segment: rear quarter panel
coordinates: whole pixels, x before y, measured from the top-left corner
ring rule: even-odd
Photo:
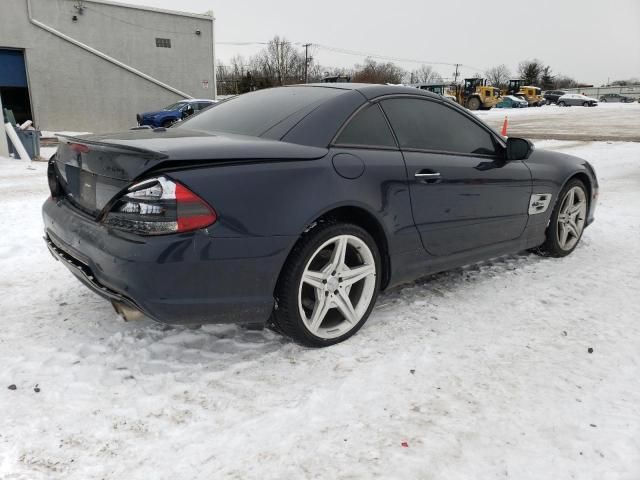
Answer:
[[[186,185],[210,204],[219,215],[219,219],[207,232],[214,237],[249,237],[290,236],[295,240],[319,217],[334,209],[347,206],[360,208],[376,219],[385,232],[390,254],[419,250],[422,248],[413,223],[405,168],[400,151],[381,151],[362,149],[344,149],[334,148],[324,157],[316,160],[262,161],[242,164],[214,166],[166,173]],[[350,179],[340,176],[333,167],[333,156],[344,153],[358,157],[365,166],[364,171],[358,178]]]

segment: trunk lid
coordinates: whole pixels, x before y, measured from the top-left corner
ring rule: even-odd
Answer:
[[[210,163],[273,161],[313,160],[323,157],[327,152],[326,148],[312,147],[255,137],[227,134],[215,134],[179,128],[135,130],[112,134],[88,135],[80,137],[60,136],[60,142],[55,158],[55,171],[64,192],[69,200],[90,215],[97,217],[112,200],[135,180],[152,170],[165,167],[177,167]]]

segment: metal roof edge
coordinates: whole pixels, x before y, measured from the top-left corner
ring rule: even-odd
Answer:
[[[100,4],[146,11],[165,14],[181,16],[199,19],[202,20],[210,20],[216,17],[213,15],[192,13],[158,8],[139,5],[135,5],[109,0],[84,0],[88,3]]]

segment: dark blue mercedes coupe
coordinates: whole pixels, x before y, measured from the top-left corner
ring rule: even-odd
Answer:
[[[327,346],[344,340],[363,327],[381,290],[439,271],[526,249],[557,258],[569,254],[578,246],[585,227],[593,221],[598,189],[596,175],[587,161],[563,154],[535,149],[527,139],[504,138],[466,110],[437,95],[407,87],[342,83],[290,86],[257,91],[227,100],[172,127],[63,138],[48,167],[51,195],[43,207],[45,239],[50,251],[86,286],[109,300],[125,318],[143,315],[167,324],[239,323],[267,325],[307,346]]]

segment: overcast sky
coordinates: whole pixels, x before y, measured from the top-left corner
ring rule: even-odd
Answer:
[[[218,60],[224,63],[235,54],[251,56],[260,46],[228,46],[221,42],[264,42],[278,34],[293,42],[310,43],[391,57],[433,62],[460,63],[474,67],[463,72],[466,76],[504,62],[515,74],[518,62],[536,57],[552,67],[553,72],[569,75],[580,81],[599,85],[609,80],[640,77],[640,0],[610,0],[603,2],[576,0],[536,0],[512,2],[500,2],[472,0],[405,0],[401,1],[379,0],[323,0],[314,2],[295,0],[262,1],[256,0],[232,1],[198,0],[121,0],[130,3],[200,13],[213,10],[217,20]],[[362,61],[362,56],[347,55],[316,47],[314,57],[323,66],[349,66]],[[432,65],[444,77],[452,77],[453,67],[445,65]],[[419,64],[397,61],[405,69],[417,68]]]

